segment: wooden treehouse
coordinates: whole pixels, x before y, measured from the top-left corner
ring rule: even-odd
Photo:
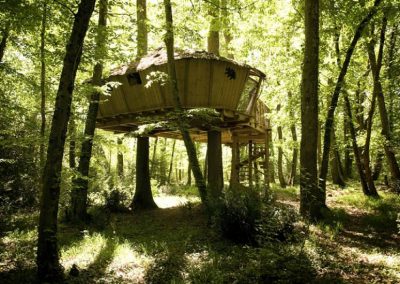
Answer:
[[[256,160],[261,157],[266,158],[265,151],[268,141],[269,120],[265,117],[268,109],[259,98],[262,84],[265,78],[264,73],[247,65],[203,51],[185,51],[175,53],[175,61],[180,101],[184,109],[188,110],[187,124],[193,141],[207,142],[207,132],[211,129],[221,131],[221,142],[233,147],[232,173],[239,181],[239,170],[247,167],[248,180],[252,180],[252,171]],[[106,81],[119,83],[115,84],[108,83],[110,95],[101,97],[97,119],[97,128],[118,133],[126,133],[138,130],[141,126],[152,124],[156,125],[145,135],[181,139],[180,133],[172,123],[175,104],[167,81],[167,58],[165,50],[159,49],[135,62],[123,66],[113,71]],[[244,145],[248,145],[248,162],[241,162],[239,148]],[[195,110],[207,110],[212,111],[212,120],[207,120],[197,114]]]

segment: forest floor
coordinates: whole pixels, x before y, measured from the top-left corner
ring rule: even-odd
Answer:
[[[328,192],[328,204],[331,210],[326,222],[315,225],[303,224],[303,236],[300,241],[290,242],[272,241],[260,247],[240,246],[221,238],[208,224],[207,218],[195,199],[189,201],[182,197],[161,197],[157,199],[163,209],[133,214],[129,213],[106,214],[100,209],[95,214],[95,220],[91,226],[78,228],[63,224],[59,225],[59,238],[62,263],[66,270],[66,283],[73,283],[400,283],[400,237],[396,221],[400,208],[399,196],[381,191],[382,199],[372,200],[364,197],[358,189],[351,188],[339,189],[331,187]],[[32,283],[35,275],[35,255],[37,212],[21,212],[13,215],[8,223],[0,233],[0,283]],[[297,209],[299,201],[298,189],[273,189],[278,202]],[[69,276],[68,272],[74,263],[78,266],[80,272],[78,277]]]

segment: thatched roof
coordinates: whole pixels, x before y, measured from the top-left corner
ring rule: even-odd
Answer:
[[[151,53],[143,57],[139,61],[135,61],[121,66],[111,71],[111,76],[123,75],[144,70],[152,66],[162,65],[167,63],[167,55],[166,50],[162,48],[158,48],[158,49]],[[205,51],[185,50],[175,50],[175,60],[186,59],[197,59],[216,60],[228,62],[240,66],[245,67],[253,71],[257,75],[263,78],[267,76],[261,71],[246,64],[237,62],[237,61],[216,55]]]

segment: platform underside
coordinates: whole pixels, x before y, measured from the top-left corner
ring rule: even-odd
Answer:
[[[217,110],[215,115],[205,118],[201,115],[191,114],[187,114],[184,123],[190,133],[193,140],[197,142],[207,142],[207,132],[211,130],[216,130],[221,131],[221,139],[223,144],[232,144],[234,139],[240,143],[246,143],[251,142],[255,144],[264,144],[269,123],[265,120],[260,123],[259,119],[240,113],[221,110]],[[173,115],[174,110],[168,109],[136,114],[125,114],[114,117],[98,119],[96,127],[107,131],[111,131],[115,133],[133,133],[139,135],[144,135],[154,137],[162,137],[176,139],[183,139],[178,128],[177,116]],[[139,134],[142,130],[145,134]],[[148,130],[143,130],[146,126]]]

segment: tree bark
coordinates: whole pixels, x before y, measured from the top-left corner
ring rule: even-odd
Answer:
[[[87,200],[89,180],[89,174],[90,162],[92,155],[93,142],[95,131],[97,113],[98,113],[100,94],[95,90],[91,95],[86,117],[84,133],[84,139],[81,146],[78,169],[78,176],[72,181],[71,202],[68,216],[71,222],[83,222],[87,221]],[[104,52],[107,40],[107,33],[106,28],[107,24],[108,0],[99,0],[99,15],[96,39],[95,56],[96,62],[93,70],[92,81],[93,86],[101,86],[103,82],[101,82],[103,70],[103,56],[102,52]]]
[[[165,154],[166,150],[166,145],[167,141],[165,137],[163,140],[163,142],[161,145],[161,153],[159,171],[159,185],[162,186],[166,184],[167,183],[166,168],[166,158]]]
[[[136,0],[137,6],[137,56],[137,60],[144,56],[148,51],[148,38],[147,17],[147,1],[145,0]]]
[[[280,184],[280,185],[282,188],[286,188],[287,185],[286,182],[283,171],[283,148],[282,150],[283,137],[282,128],[280,124],[277,128],[279,142],[278,151],[278,176]],[[279,112],[281,107],[281,106],[279,103],[277,107],[277,112]]]
[[[154,209],[158,208],[153,198],[152,194],[150,181],[149,162],[149,137],[137,137],[137,145],[136,168],[136,188],[133,200],[131,204],[131,208],[135,210],[141,210]]]
[[[343,176],[343,171],[341,162],[339,152],[337,148],[336,141],[335,129],[332,129],[332,140],[333,148],[331,152],[331,169],[332,181],[333,183],[342,187],[345,187],[345,182]]]
[[[60,188],[60,181],[66,134],[70,111],[72,97],[77,69],[79,65],[82,53],[83,42],[88,28],[90,18],[94,9],[95,4],[95,0],[82,0],[79,5],[78,11],[75,17],[71,34],[66,49],[55,105],[51,127],[46,161],[43,176],[42,189],[40,203],[40,211],[38,233],[38,245],[36,262],[38,267],[37,274],[39,281],[50,283],[60,281],[63,277],[63,269],[59,260],[59,252],[57,238],[57,222]]]
[[[124,157],[122,151],[123,140],[122,138],[118,138],[117,141],[118,146],[117,161],[117,170],[119,178],[122,179],[124,176]]]
[[[169,184],[171,184],[171,178],[173,167],[174,154],[175,152],[176,140],[174,140],[173,143],[172,149],[170,162],[169,167],[167,182]]]
[[[215,53],[213,54],[219,55],[219,47],[220,43],[219,34],[220,26],[219,28],[220,23],[219,14],[219,8],[220,0],[210,0],[211,2],[209,5],[209,9],[208,13],[211,18],[211,19],[207,41],[207,46],[208,52]]]
[[[40,136],[41,139],[40,144],[40,170],[42,171],[44,166],[45,158],[45,140],[46,118],[45,112],[46,108],[46,70],[45,51],[45,47],[47,16],[47,5],[45,1],[43,4],[43,10],[41,26],[41,30],[40,37],[41,41],[40,52],[41,70],[40,79],[41,101],[40,110],[41,119]],[[1,53],[0,55],[0,63],[1,61]]]
[[[225,48],[227,58],[234,59],[234,55],[231,48],[231,42],[233,38],[231,30],[231,22],[229,18],[228,8],[228,4],[229,0],[221,0],[221,16],[223,23],[223,34],[225,42]]]
[[[344,96],[346,110],[349,118],[349,128],[352,141],[353,151],[356,164],[358,171],[361,184],[363,192],[365,195],[369,195],[369,191],[367,183],[366,178],[361,159],[359,149],[357,143],[355,127],[354,127],[350,101],[349,100],[348,95],[345,91]]]
[[[69,123],[69,127],[68,131],[69,135],[69,166],[71,169],[75,169],[76,165],[76,151],[75,153],[76,147],[76,130],[75,119],[73,111],[72,111],[70,116]]]
[[[319,64],[319,0],[305,0],[305,46],[301,87],[301,112],[302,134],[300,156],[301,173],[300,178],[300,211],[302,215],[312,221],[319,220],[322,216],[322,209],[325,205],[324,192],[319,191],[318,184],[317,153],[318,127],[318,86]]]
[[[7,44],[8,38],[9,38],[10,30],[10,24],[11,23],[7,22],[5,27],[3,28],[2,33],[2,40],[0,42],[0,62],[4,61],[3,60],[4,55]]]
[[[152,155],[150,171],[152,177],[153,176],[154,179],[157,176],[154,174],[155,168],[156,159],[157,147],[158,141],[158,137],[156,137],[154,141],[153,147],[153,151]]]
[[[207,176],[208,180],[208,191],[210,199],[216,200],[220,198],[222,194],[223,188],[223,174],[222,153],[221,136],[221,132],[216,130],[211,130],[207,132],[207,145],[208,167],[208,172]]]
[[[369,53],[368,51],[373,77],[374,85],[374,89],[376,92],[381,122],[382,128],[382,134],[385,139],[384,149],[391,174],[394,189],[400,193],[400,170],[398,165],[393,147],[393,142],[392,142],[390,126],[389,117],[387,112],[383,90],[380,79],[380,62],[382,62],[382,55],[380,54],[376,60],[376,58],[374,50],[369,49]],[[381,37],[385,35],[381,33]],[[383,43],[381,48],[383,49]]]
[[[289,115],[291,120],[291,124],[290,128],[293,142],[292,153],[292,159],[290,167],[290,175],[288,180],[288,184],[289,186],[293,186],[298,183],[297,176],[297,168],[298,158],[297,137],[297,133],[296,129],[294,113],[292,107],[290,107],[289,111]],[[292,94],[289,91],[288,98],[289,96],[289,102],[292,98]]]
[[[199,163],[197,156],[195,147],[193,142],[188,132],[185,128],[183,122],[183,111],[179,97],[179,92],[178,87],[177,76],[175,67],[174,50],[174,41],[173,22],[171,4],[170,0],[164,0],[164,4],[166,17],[166,30],[165,43],[167,48],[168,66],[168,72],[171,91],[175,102],[175,108],[178,115],[180,119],[179,120],[178,127],[181,133],[187,152],[197,187],[199,191],[202,202],[207,205],[207,194],[205,182]]]
[[[319,177],[319,189],[322,195],[325,199],[326,183],[326,179],[328,171],[328,167],[329,157],[331,145],[331,140],[330,138],[334,120],[334,116],[335,112],[338,102],[339,96],[343,86],[345,77],[355,48],[358,42],[362,35],[362,33],[368,23],[373,17],[377,13],[378,7],[382,0],[375,0],[374,5],[370,10],[364,19],[358,24],[356,31],[350,44],[347,50],[345,59],[336,83],[336,84],[331,100],[325,124],[324,140],[322,161],[321,166]]]

